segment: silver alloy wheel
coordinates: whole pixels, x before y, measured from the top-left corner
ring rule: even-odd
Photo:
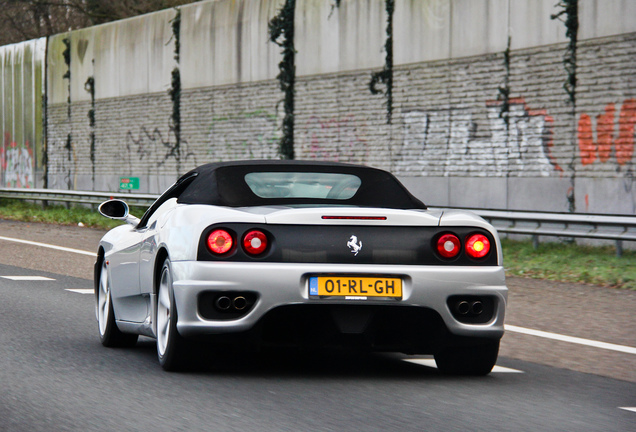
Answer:
[[[164,265],[161,276],[158,295],[157,306],[157,330],[156,334],[157,338],[157,348],[159,356],[163,357],[166,353],[170,336],[170,326],[172,307],[172,279],[169,265]]]
[[[97,299],[96,312],[100,334],[103,338],[106,334],[110,310],[110,288],[108,278],[107,266],[105,261],[103,261],[100,276]]]

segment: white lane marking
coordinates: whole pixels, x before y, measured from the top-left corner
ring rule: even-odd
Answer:
[[[405,359],[403,360],[411,363],[420,365],[431,368],[437,368],[437,366],[434,359]],[[524,373],[523,371],[499,366],[495,365],[492,371],[494,373]]]
[[[67,291],[80,294],[94,294],[94,289],[64,289]]]
[[[495,365],[493,368],[492,372],[499,373],[526,373],[523,371],[511,368],[502,367],[502,366]]]
[[[18,281],[54,281],[55,279],[39,276],[0,276],[0,277],[11,280]]]
[[[614,344],[564,335],[531,329],[510,325],[505,325],[505,330],[518,333],[535,336],[561,341],[566,342],[589,346],[592,347],[632,354],[636,354],[636,348],[628,346]]]
[[[619,409],[628,411],[635,412],[636,414],[636,407],[619,407]]]
[[[90,256],[96,257],[96,253],[82,250],[53,245],[43,243],[24,240],[0,236],[0,240],[8,241],[13,242],[36,246],[48,248],[57,250]]]

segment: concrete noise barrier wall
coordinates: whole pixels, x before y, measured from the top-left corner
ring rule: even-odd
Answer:
[[[44,129],[43,98],[45,94],[45,64],[46,38],[0,47],[0,186],[5,187],[27,188],[36,186],[38,176],[42,178],[44,150],[43,146],[45,130]]]
[[[636,3],[628,0],[585,0],[556,2],[552,0],[219,0],[203,2],[50,37],[0,49],[2,64],[2,186],[102,190],[139,187],[139,192],[158,193],[194,165],[219,160],[287,157],[363,163],[394,171],[427,204],[477,207],[633,214],[636,210],[634,179],[634,132],[636,119]],[[35,90],[22,96],[15,84],[21,79]]]

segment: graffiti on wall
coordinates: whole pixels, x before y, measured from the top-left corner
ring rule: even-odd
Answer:
[[[49,155],[47,160],[48,168],[48,188],[57,189],[76,189],[77,185],[77,168],[79,163],[76,146],[69,142],[65,134],[64,140],[50,139],[48,149]]]
[[[598,161],[602,163],[615,161],[620,167],[632,161],[634,152],[636,117],[636,99],[627,99],[623,103],[617,120],[616,115],[617,110],[614,102],[606,105],[604,113],[597,115],[595,133],[592,118],[586,113],[581,114],[578,123],[578,134],[579,156],[583,165],[590,165]]]
[[[313,116],[306,122],[304,130],[298,135],[307,135],[300,140],[309,146],[303,152],[307,158],[337,162],[364,163],[369,160],[369,148],[367,144],[367,140],[362,131],[366,130],[366,123],[358,123],[353,113],[340,118],[333,117],[325,119]]]
[[[563,171],[552,155],[553,140],[552,135],[553,118],[543,110],[533,110],[528,107],[523,99],[509,99],[508,122],[501,116],[500,101],[486,102],[486,120],[487,130],[479,131],[475,113],[467,109],[458,108],[444,111],[410,111],[403,114],[403,141],[396,163],[396,171],[405,175],[470,175],[481,176],[532,175],[547,176],[556,171]]]
[[[130,130],[126,132],[126,150],[125,161],[131,173],[138,169],[137,164],[141,164],[149,170],[153,168],[158,168],[163,166],[171,161],[175,162],[177,167],[185,163],[188,167],[197,165],[195,154],[190,150],[187,141],[182,138],[177,142],[170,139],[170,136],[164,138],[161,130],[158,127],[151,130],[142,125],[137,133]],[[175,132],[172,127],[170,131],[173,136]]]
[[[278,145],[280,138],[278,131],[278,125],[277,116],[264,110],[258,110],[214,118],[209,126],[208,135],[209,146],[205,154],[209,160],[218,161],[237,159],[271,159],[278,158]]]
[[[611,164],[616,168],[616,172],[623,172],[623,187],[625,194],[624,202],[631,200],[631,213],[636,212],[636,194],[634,194],[636,182],[632,162],[635,148],[636,128],[636,99],[631,98],[623,101],[619,111],[615,103],[610,103],[606,105],[603,113],[597,115],[594,122],[591,116],[586,113],[580,115],[578,123],[578,147],[581,164],[593,169],[599,164]],[[586,195],[586,211],[589,204],[588,198]]]
[[[2,168],[2,183],[4,187],[25,188],[33,188],[34,184],[34,164],[33,151],[28,141],[23,146],[19,146],[16,142],[12,140],[9,133],[5,133],[4,142],[0,152],[0,165]]]

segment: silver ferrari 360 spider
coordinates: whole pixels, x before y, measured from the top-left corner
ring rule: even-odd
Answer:
[[[104,346],[132,346],[140,335],[155,337],[159,362],[166,371],[182,368],[188,361],[185,348],[191,340],[203,340],[210,344],[241,344],[333,347],[342,346],[371,350],[433,355],[439,369],[444,373],[482,375],[489,373],[495,364],[502,335],[507,294],[500,241],[494,227],[470,212],[428,209],[390,173],[370,167],[337,163],[290,161],[239,161],[203,165],[185,174],[159,198],[140,219],[130,215],[128,205],[120,200],[105,201],[99,208],[102,215],[127,222],[107,233],[100,242],[95,270],[96,309],[100,339]]]

